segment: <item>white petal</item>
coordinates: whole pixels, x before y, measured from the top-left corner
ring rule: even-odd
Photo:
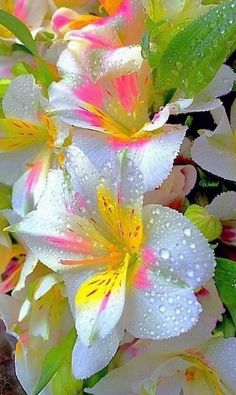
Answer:
[[[152,190],[160,186],[163,181],[168,177],[172,169],[174,160],[177,155],[186,132],[187,127],[179,127],[176,125],[165,125],[169,128],[164,132],[154,137],[141,146],[136,148],[131,146],[129,150],[130,154],[130,157],[140,169],[143,174],[144,182],[144,192]]]
[[[215,76],[212,80],[207,86],[204,90],[202,90],[196,98],[196,101],[201,100],[201,98],[206,97],[206,98],[213,97],[211,98],[219,97],[225,95],[231,91],[235,80],[236,80],[236,75],[230,67],[226,65],[222,65],[221,67]]]
[[[118,348],[120,339],[122,338],[122,334],[115,328],[108,336],[101,340],[95,341],[89,348],[85,345],[78,339],[74,347],[72,358],[72,369],[74,374],[77,379],[85,379],[91,376],[104,368],[110,361],[115,354]]]
[[[8,185],[12,185],[27,169],[26,165],[31,162],[35,158],[37,154],[41,149],[41,145],[35,145],[23,150],[12,152],[11,153],[7,152],[0,152],[0,182]],[[5,170],[8,169],[8,171]]]
[[[96,395],[133,395],[134,393],[132,390],[132,385],[136,380],[140,381],[151,375],[152,371],[156,368],[158,361],[158,356],[149,356],[149,354],[147,359],[143,356],[132,359],[132,361],[119,368],[115,369],[110,372],[103,378],[91,389],[86,389],[86,392]]]
[[[205,208],[210,214],[214,215],[222,220],[232,220],[236,219],[236,192],[232,191],[228,191],[228,192],[221,193],[221,194],[215,197],[209,205],[205,206]]]
[[[96,191],[99,177],[99,173],[96,168],[90,161],[88,157],[84,155],[82,151],[74,145],[71,145],[66,152],[66,158],[65,165],[67,170],[70,175],[72,184],[78,198],[78,204],[83,208],[88,207],[90,212],[97,211],[97,206]],[[89,201],[89,205],[85,202]],[[90,146],[93,146],[92,141]]]
[[[31,27],[31,28],[35,28],[40,27],[46,14],[48,10],[48,1],[46,0],[40,0],[40,2],[36,1],[28,0],[26,0],[25,5],[26,10],[27,14],[27,25]]]
[[[110,160],[111,161],[115,160],[116,153],[114,149],[108,143],[107,137],[104,133],[100,133],[86,130],[76,129],[74,134],[73,141],[75,145],[83,151],[83,152],[89,159],[98,170],[100,173],[103,168],[106,162]]]
[[[22,119],[34,122],[38,117],[38,113],[40,102],[42,96],[40,88],[36,84],[33,75],[24,75],[19,77],[15,78],[9,87],[5,96],[3,100],[3,109],[6,117],[10,118],[10,117]]]
[[[19,313],[22,303],[22,302],[13,298],[13,297],[6,294],[0,294],[0,315],[9,330],[11,330],[11,326],[15,324],[17,322]]]
[[[234,393],[236,390],[236,338],[230,338],[228,339],[214,339],[204,351],[205,356],[210,365],[219,375],[222,381],[228,385]]]
[[[213,116],[217,122],[221,117],[220,122],[214,132],[207,132],[202,136],[195,140],[192,147],[192,159],[204,169],[212,173],[229,180],[236,181],[236,153],[234,147],[233,135],[225,112],[223,108],[220,108],[218,113],[215,109]]]
[[[189,330],[195,325],[198,320],[201,311],[201,307],[196,298],[192,290],[188,288],[184,288],[179,285],[160,277],[159,281],[155,285],[157,289],[153,288],[147,291],[144,291],[133,288],[127,298],[127,302],[125,314],[126,318],[126,328],[132,335],[139,338],[154,339],[165,339],[176,336]]]
[[[231,124],[233,130],[236,130],[236,98],[233,103],[231,108],[231,112],[230,116]]]
[[[217,291],[213,278],[205,285],[202,291],[200,290],[197,294],[198,299],[202,306],[203,311],[200,317],[200,322],[210,331],[214,330],[217,322],[221,317],[225,310]]]
[[[13,187],[12,196],[12,207],[16,213],[23,217],[29,212],[36,208],[38,202],[44,191],[45,186],[50,164],[50,150],[38,155],[31,164],[29,169],[17,180]]]
[[[25,283],[27,278],[33,271],[37,264],[38,260],[36,257],[29,253],[28,253],[25,260],[24,264],[22,268],[19,280],[17,284],[12,293],[13,296],[17,298],[19,292],[23,290],[25,286]]]
[[[144,229],[144,234],[146,235],[145,244],[155,251],[159,267],[171,271],[181,279],[194,288],[204,284],[211,278],[214,272],[215,261],[214,260],[214,255],[206,240],[195,226],[181,214],[176,211],[169,208],[156,205],[151,205],[143,207]]]
[[[45,193],[40,200],[37,210],[30,213],[19,223],[13,226],[11,230],[16,230],[20,235],[26,244],[33,252],[35,256],[47,265],[54,270],[66,270],[66,267],[58,263],[59,259],[72,259],[80,255],[65,248],[65,243],[68,238],[75,241],[75,235],[69,232],[70,236],[67,233],[66,225],[71,217],[73,198],[67,185],[68,181],[63,172],[59,170],[49,172],[47,187]]]

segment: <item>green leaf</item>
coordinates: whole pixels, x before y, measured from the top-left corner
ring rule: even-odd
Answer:
[[[0,210],[7,209],[11,208],[11,200],[12,188],[9,186],[2,184],[0,184]]]
[[[62,364],[58,370],[53,378],[51,383],[52,391],[53,395],[78,395],[82,393],[83,387],[83,382],[79,380],[76,380],[72,372],[71,365],[71,358],[67,358]]]
[[[47,64],[40,56],[35,42],[27,26],[23,23],[17,18],[11,14],[3,10],[0,10],[0,25],[1,25],[8,29],[11,33],[15,35],[28,51],[34,55],[38,59],[39,69],[40,80],[47,88],[53,80],[52,74]]]
[[[214,333],[221,332],[223,333],[225,338],[235,337],[236,331],[236,329],[233,321],[231,317],[228,313],[227,313],[223,315],[223,317],[222,321],[217,323],[216,330],[215,328]]]
[[[85,380],[84,381],[84,388],[91,388],[101,380],[108,372],[108,367],[105,367],[100,371],[96,373],[89,378]]]
[[[235,326],[236,326],[236,262],[227,259],[221,258],[216,258],[217,264],[215,272],[215,280],[218,291],[221,299],[229,311]]]
[[[0,98],[3,98],[9,86],[12,81],[9,79],[1,79],[0,82]]]
[[[71,353],[75,343],[77,335],[75,329],[72,329],[66,337],[65,337],[60,345],[51,349],[47,354],[44,360],[41,372],[41,376],[38,382],[34,391],[33,390],[33,395],[38,395],[52,379],[57,372],[62,366],[64,361]]]
[[[168,44],[161,57],[152,55],[152,65],[157,67],[157,76],[156,85],[158,89],[163,91],[175,88],[182,92],[188,97],[193,97],[210,82],[226,59],[234,49],[236,37],[236,5],[235,0],[229,0],[223,2],[209,10],[207,13],[200,16],[188,24],[183,26],[172,38]]]
[[[23,23],[17,18],[13,15],[3,10],[0,10],[0,25],[4,26],[7,29],[19,39],[19,40],[33,55],[38,56],[38,51],[32,36],[29,30],[24,23]]]

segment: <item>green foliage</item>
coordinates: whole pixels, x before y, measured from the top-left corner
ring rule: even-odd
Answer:
[[[210,82],[217,72],[222,64],[234,49],[236,36],[236,5],[235,0],[227,0],[213,7],[206,13],[191,21],[184,21],[171,32],[169,41],[165,42],[157,33],[158,29],[153,21],[149,25],[149,34],[143,39],[143,51],[147,57],[152,66],[157,69],[156,78],[156,86],[158,91],[168,91],[172,89],[176,89],[188,97],[193,97]]]
[[[11,200],[12,188],[9,186],[2,184],[0,184],[0,210],[7,209],[11,208]]]
[[[31,54],[35,56],[38,62],[39,73],[38,74],[40,77],[40,81],[44,86],[48,87],[51,83],[53,81],[53,77],[51,72],[47,64],[40,56],[35,42],[29,30],[26,25],[13,15],[3,10],[0,10],[0,24],[10,31],[23,45]]]
[[[33,393],[33,395],[38,395],[52,379],[57,372],[60,378],[60,369],[62,369],[64,362],[68,357],[70,358],[76,339],[76,333],[75,329],[72,329],[67,336],[63,340],[60,345],[51,349],[47,354],[44,360],[41,372],[41,376],[39,380]],[[55,382],[54,385],[55,387]]]
[[[221,258],[217,258],[217,264],[215,274],[215,280],[218,291],[221,299],[224,304],[227,308],[232,318],[234,324],[236,327],[236,262],[227,259]]]
[[[5,79],[0,79],[0,98],[3,98],[11,82],[11,80],[10,79],[6,79],[4,78]]]
[[[223,315],[222,321],[218,322],[217,325],[216,330],[215,328],[214,333],[221,332],[223,333],[225,338],[235,337],[236,333],[236,328],[232,319],[228,312],[227,313]]]
[[[10,31],[10,32],[16,36],[19,40],[33,55],[38,56],[38,51],[29,29],[17,18],[13,15],[3,10],[0,10],[0,24]]]
[[[79,380],[76,380],[74,376],[73,375],[71,367],[71,358],[66,358],[68,359],[65,359],[53,378],[51,383],[52,389],[53,394],[56,395],[77,395],[82,394],[83,386],[83,382]]]

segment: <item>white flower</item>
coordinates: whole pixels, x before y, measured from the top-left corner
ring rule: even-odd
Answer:
[[[179,213],[169,208],[156,205],[143,207],[143,182],[142,175],[131,160],[125,156],[121,162],[116,164],[107,163],[100,177],[96,169],[77,147],[70,147],[68,151],[66,163],[75,191],[72,199],[68,181],[59,170],[50,173],[45,195],[41,198],[37,210],[27,215],[23,221],[16,225],[15,229],[38,258],[54,270],[63,273],[79,338],[73,353],[73,367],[76,377],[83,378],[91,375],[105,366],[115,354],[125,328],[135,337],[153,339],[168,338],[188,331],[197,321],[202,308],[193,291],[207,282],[212,276],[214,269],[214,256],[206,241],[192,224]]]

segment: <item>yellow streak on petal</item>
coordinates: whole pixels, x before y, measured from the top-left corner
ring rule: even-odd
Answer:
[[[1,9],[10,13],[13,13],[14,7],[14,0],[0,0],[0,9]],[[9,38],[13,37],[13,35],[9,30],[4,27],[0,25],[0,37]]]
[[[183,355],[183,359],[188,360],[186,361],[192,362],[193,366],[193,367],[186,369],[185,374],[185,378],[188,383],[190,383],[194,384],[203,374],[206,381],[207,380],[215,395],[225,395],[225,392],[223,391],[224,385],[226,389],[226,386],[221,381],[217,372],[209,367],[200,357],[192,355],[188,354],[190,355]]]
[[[143,233],[142,220],[140,215],[136,212],[134,208],[123,207],[117,200],[104,186],[100,186],[97,191],[97,197],[100,214],[106,224],[113,235],[118,244],[122,248],[128,252],[133,253],[139,252],[140,247],[143,237]]]
[[[122,138],[128,138],[130,134],[130,131],[114,119],[100,109],[95,106],[91,104],[87,104],[85,109],[101,121],[101,127],[105,129],[105,132],[113,136],[119,137]]]
[[[14,151],[25,148],[32,145],[45,140],[48,133],[42,128],[30,122],[17,119],[13,118],[7,119],[0,119],[0,150],[5,151]]]
[[[88,308],[88,304],[97,305],[105,301],[105,298],[108,298],[110,294],[119,293],[121,287],[125,280],[130,257],[130,255],[126,254],[123,261],[117,268],[117,259],[115,256],[113,261],[115,267],[111,269],[96,275],[86,280],[81,286],[78,291],[76,295],[75,300],[76,305],[84,308]],[[104,258],[104,264],[106,261]],[[111,264],[109,261],[109,265]]]

